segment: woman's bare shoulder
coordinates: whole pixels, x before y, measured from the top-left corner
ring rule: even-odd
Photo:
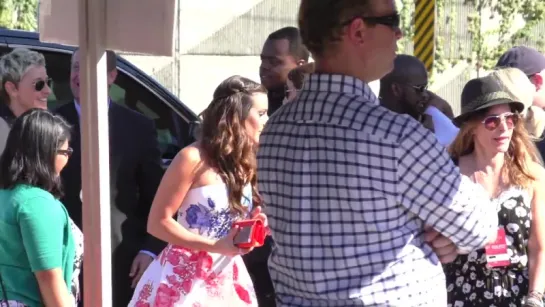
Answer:
[[[214,168],[207,163],[199,143],[197,142],[187,146],[180,151],[172,164],[177,163],[172,167],[176,167],[181,172],[188,176],[192,177],[193,187],[197,187],[206,185],[215,184],[222,181],[221,180]]]
[[[179,156],[181,160],[191,163],[197,163],[201,161],[202,161],[202,156],[201,149],[198,142],[195,142],[181,149],[177,156]]]
[[[187,146],[180,150],[171,163],[168,169],[175,169],[185,174],[197,172],[203,165],[203,159],[202,155],[201,150],[198,143],[194,143]]]

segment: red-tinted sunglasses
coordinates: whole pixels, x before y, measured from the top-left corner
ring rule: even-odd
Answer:
[[[488,130],[492,131],[498,128],[498,127],[504,120],[508,129],[513,129],[516,125],[519,119],[519,115],[520,114],[508,112],[510,113],[505,113],[498,115],[487,116],[482,122],[485,128]]]

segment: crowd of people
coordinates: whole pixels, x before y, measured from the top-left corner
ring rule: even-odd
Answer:
[[[163,175],[154,125],[138,113],[109,102],[112,234],[112,290],[114,307],[204,306],[438,306],[461,307],[473,306],[542,307],[545,288],[545,171],[543,167],[545,118],[545,56],[531,47],[514,46],[498,59],[497,67],[485,76],[468,80],[458,101],[446,101],[428,89],[428,74],[422,62],[412,55],[396,54],[397,42],[402,36],[394,1],[301,0],[297,27],[285,27],[269,35],[261,52],[260,83],[240,76],[229,77],[218,86],[202,116],[197,141],[181,150]],[[0,307],[81,306],[83,246],[81,206],[81,154],[79,128],[79,59],[77,49],[72,58],[70,81],[75,100],[55,110],[46,110],[50,91],[45,60],[40,53],[18,48],[0,59],[2,105],[0,109],[0,259]],[[248,248],[234,243],[241,229],[234,222],[248,219],[262,222],[270,234],[262,247]],[[108,85],[114,83],[117,74],[115,53],[107,51]],[[456,117],[450,105],[461,103],[461,112]],[[132,122],[130,127],[118,124],[121,117]]]

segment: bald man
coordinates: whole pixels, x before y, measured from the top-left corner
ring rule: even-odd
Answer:
[[[429,94],[427,90],[428,82],[428,75],[424,65],[417,58],[407,55],[398,55],[394,61],[394,70],[381,79],[380,101],[383,106],[397,113],[404,114],[408,114],[412,117],[420,121],[428,104],[429,98]]]
[[[452,109],[446,101],[437,95],[427,90],[428,82],[428,73],[423,63],[416,57],[402,54],[397,56],[394,62],[394,69],[387,75],[381,79],[380,90],[380,104],[396,113],[407,114],[419,121],[430,130],[434,131],[441,144],[446,145],[450,144],[459,130],[450,122],[454,116]]]

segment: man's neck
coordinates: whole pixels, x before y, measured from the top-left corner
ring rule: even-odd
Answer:
[[[25,112],[28,110],[26,109],[25,109],[18,104],[14,103],[10,103],[8,106],[8,108],[14,116],[16,118],[20,116]]]
[[[273,98],[282,97],[285,95],[285,86],[283,85],[275,87],[274,88],[268,89],[268,93],[270,97],[275,97]]]
[[[315,72],[320,73],[337,74],[351,76],[356,78],[366,83],[379,79],[374,77],[370,74],[371,72],[367,69],[355,66],[353,62],[346,60],[351,58],[340,53],[333,56],[320,58],[315,59]]]
[[[279,87],[268,90],[269,110],[269,115],[272,115],[276,110],[282,106],[284,100],[285,94],[285,90],[284,86],[280,87]]]

